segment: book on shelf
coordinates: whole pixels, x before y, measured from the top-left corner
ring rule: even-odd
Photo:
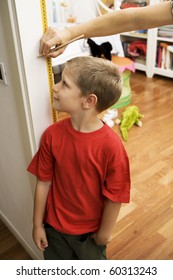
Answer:
[[[173,38],[173,25],[166,25],[168,26],[163,26],[158,28],[158,37]]]
[[[156,66],[156,67],[168,70],[173,70],[173,45],[168,43],[162,42],[160,42],[157,49]]]

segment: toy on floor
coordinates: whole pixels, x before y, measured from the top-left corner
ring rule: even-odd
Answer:
[[[134,124],[140,127],[142,126],[142,121],[140,120],[143,116],[143,115],[139,113],[139,109],[138,107],[133,105],[134,106],[128,106],[122,114],[122,116],[120,120],[118,118],[115,122],[116,124],[120,124],[120,130],[124,141],[128,141],[128,131]]]
[[[118,110],[116,109],[108,109],[106,113],[104,115],[102,119],[109,127],[113,127],[115,125],[114,120],[115,119],[118,117]]]

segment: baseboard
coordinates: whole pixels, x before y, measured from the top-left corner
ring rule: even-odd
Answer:
[[[19,242],[24,248],[27,252],[33,259],[34,260],[41,260],[42,258],[41,253],[39,256],[39,253],[35,252],[31,246],[26,242],[20,234],[14,227],[8,219],[1,211],[0,209],[0,218],[3,222],[8,228]]]

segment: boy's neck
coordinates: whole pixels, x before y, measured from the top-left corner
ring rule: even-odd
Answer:
[[[80,132],[84,132],[87,133],[95,131],[101,128],[102,126],[103,128],[103,122],[97,117],[99,116],[96,116],[88,118],[84,117],[79,119],[80,118],[71,117],[71,123],[74,129]]]

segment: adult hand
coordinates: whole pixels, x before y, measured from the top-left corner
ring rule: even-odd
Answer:
[[[46,57],[50,57],[54,58],[63,53],[66,47],[60,48],[59,50],[55,51],[53,51],[53,48],[65,43],[71,39],[70,37],[70,33],[68,29],[60,30],[56,28],[51,28],[50,26],[42,37],[41,36],[40,42],[39,55],[42,55]]]

